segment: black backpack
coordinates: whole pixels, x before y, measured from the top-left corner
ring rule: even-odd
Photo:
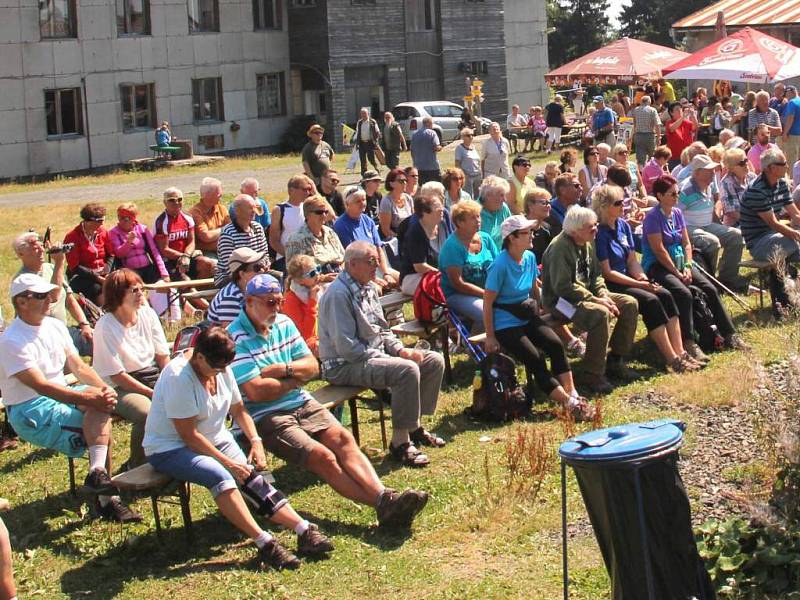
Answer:
[[[722,337],[719,333],[713,314],[708,305],[708,299],[704,291],[700,288],[694,285],[689,285],[693,300],[692,312],[693,312],[694,329],[693,336],[703,352],[708,353],[713,352],[721,348],[723,341]]]
[[[468,414],[474,418],[485,421],[504,422],[524,418],[530,414],[531,406],[523,388],[519,383],[516,377],[516,365],[510,357],[501,353],[490,353],[481,360],[480,367],[482,379],[480,388],[473,391],[473,405],[467,409]]]

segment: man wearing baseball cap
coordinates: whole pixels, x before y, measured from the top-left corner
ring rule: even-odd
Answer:
[[[9,421],[20,437],[34,445],[55,450],[70,457],[80,457],[89,451],[89,472],[84,483],[85,490],[100,497],[100,515],[111,520],[124,521],[142,520],[139,516],[120,502],[106,467],[111,434],[111,414],[117,406],[117,395],[92,368],[81,360],[65,325],[60,321],[47,315],[56,286],[33,274],[25,273],[13,278],[10,293],[17,316],[0,339],[0,386]],[[64,373],[65,365],[82,385],[75,387],[68,387]]]
[[[244,296],[245,286],[254,276],[267,270],[268,266],[266,258],[266,252],[260,252],[248,247],[238,248],[232,252],[228,261],[228,270],[231,281],[215,295],[209,306],[207,317],[211,323],[225,326],[235,319],[239,314],[244,303]]]
[[[617,117],[612,109],[606,106],[603,96],[599,95],[594,97],[594,102],[596,110],[591,119],[591,130],[594,135],[595,144],[603,142],[607,143],[612,148],[616,143],[616,136],[614,132],[614,128]]]
[[[306,134],[310,141],[304,147],[301,152],[301,156],[304,173],[313,180],[316,185],[319,185],[320,178],[325,169],[330,168],[333,163],[335,157],[335,153],[332,147],[328,143],[323,140],[324,128],[318,124],[313,124],[308,129]]]
[[[714,222],[714,214],[721,214],[721,203],[715,201],[711,189],[715,171],[720,165],[705,154],[698,154],[690,161],[691,175],[680,186],[679,206],[684,216],[693,248],[700,253],[709,273],[713,276],[716,271],[720,248],[723,252],[719,262],[718,277],[722,283],[734,290],[746,290],[747,283],[738,274],[744,243],[740,229]]]
[[[427,501],[427,493],[414,490],[397,493],[382,484],[370,462],[360,451],[351,433],[346,429],[302,387],[305,382],[317,377],[320,368],[293,322],[280,312],[283,301],[282,285],[269,274],[259,274],[251,279],[245,289],[245,304],[239,316],[227,327],[237,347],[232,369],[243,398],[266,448],[288,462],[306,468],[326,481],[340,494],[353,501],[375,507],[379,523],[384,526],[408,526]]]

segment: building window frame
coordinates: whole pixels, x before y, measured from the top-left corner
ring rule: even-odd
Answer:
[[[287,112],[286,87],[286,73],[282,71],[280,72],[275,72],[259,74],[256,77],[257,115],[260,119],[286,116]],[[270,93],[268,87],[270,85],[277,85],[277,100],[278,106],[268,107],[266,94]]]
[[[84,136],[83,122],[83,106],[81,90],[78,86],[74,88],[57,88],[44,90],[45,106],[45,117],[47,136],[50,139]],[[73,95],[71,115],[65,111],[65,103],[67,95]],[[65,118],[71,118],[74,125],[73,130],[65,131]]]
[[[220,31],[220,21],[219,0],[187,0],[187,13],[189,34],[215,33]],[[200,10],[209,6],[211,10]]]
[[[141,84],[133,83],[120,84],[120,95],[122,127],[124,133],[128,133],[146,130],[151,130],[155,128],[157,121],[155,97],[155,83],[145,83]],[[147,106],[142,109],[144,113],[144,119],[139,123],[137,117],[138,110],[136,106],[137,97],[146,99]],[[125,110],[126,102],[126,98],[129,110]],[[126,119],[126,114],[129,115]]]
[[[472,75],[484,75],[488,74],[488,62],[484,60],[479,61],[470,61],[468,64],[470,65],[470,69],[469,73]]]
[[[291,0],[291,8],[296,9],[313,8],[317,6],[316,0]]]
[[[224,112],[222,77],[192,79],[192,91],[193,123],[208,123],[221,122],[225,121]],[[210,105],[207,109],[203,105]],[[208,112],[208,117],[203,113]]]
[[[56,21],[54,13],[56,8],[54,5],[57,0],[40,0],[39,9],[39,23],[40,39],[77,38],[77,4],[76,0],[60,0],[61,7],[66,7],[68,14],[59,21]]]
[[[253,10],[253,21],[254,31],[283,30],[282,0],[253,0],[252,4]]]

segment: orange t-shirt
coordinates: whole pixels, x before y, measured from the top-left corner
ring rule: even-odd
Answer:
[[[206,252],[217,252],[217,240],[211,241],[207,241],[207,232],[222,227],[230,222],[230,218],[227,210],[223,207],[221,203],[217,203],[210,211],[199,202],[190,209],[190,214],[195,222],[195,247],[200,250]]]
[[[318,344],[319,344],[317,332],[318,304],[316,300],[310,300],[307,304],[303,303],[301,299],[292,291],[290,290],[285,293],[285,300],[283,309],[283,313],[293,321],[315,357],[318,353]]]

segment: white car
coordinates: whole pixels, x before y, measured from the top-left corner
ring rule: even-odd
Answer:
[[[429,116],[433,118],[433,128],[442,142],[451,142],[459,137],[459,125],[463,106],[447,101],[420,101],[418,102],[405,102],[397,104],[392,110],[395,119],[400,125],[407,140],[418,130],[422,128],[422,118]],[[491,121],[481,117],[482,126],[487,130]]]

